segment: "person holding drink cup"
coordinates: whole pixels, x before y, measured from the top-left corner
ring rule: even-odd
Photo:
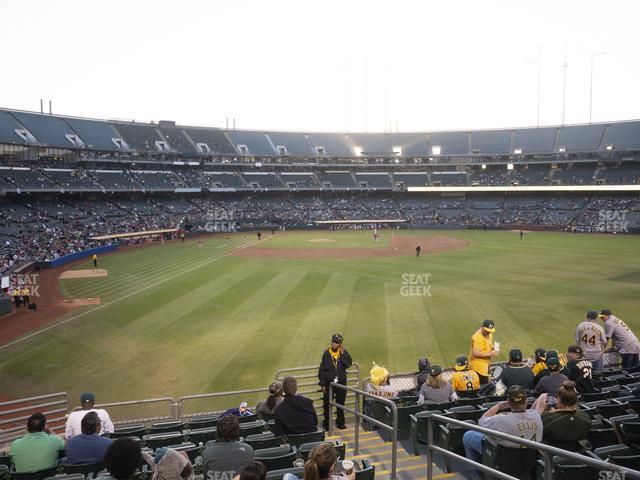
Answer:
[[[489,368],[492,357],[500,354],[499,348],[500,344],[494,341],[495,324],[492,320],[486,319],[479,330],[475,332],[471,339],[471,351],[469,357],[469,369],[475,371],[479,377],[481,386],[489,383]]]
[[[328,443],[321,443],[313,448],[304,466],[304,480],[355,480],[354,462],[347,460],[341,461],[342,469],[341,473],[336,473],[338,462],[338,455],[336,450],[332,444]],[[283,480],[299,480],[297,476],[288,473],[283,476]]]

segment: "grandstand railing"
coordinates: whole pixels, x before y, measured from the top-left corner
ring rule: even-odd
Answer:
[[[334,407],[354,415],[355,419],[354,446],[354,456],[359,455],[359,440],[360,420],[363,419],[389,432],[391,437],[392,447],[392,459],[390,477],[392,480],[396,478],[397,460],[397,451],[398,417],[397,404],[392,400],[371,394],[357,388],[342,385],[338,383],[331,383],[329,386],[329,435],[333,435],[333,421],[332,408]],[[391,411],[392,425],[388,425],[378,420],[359,411],[360,406],[365,398],[369,399],[370,401],[382,403],[388,406]],[[355,405],[353,409],[347,406],[336,403],[333,399],[333,394],[336,388],[355,394]]]
[[[497,440],[505,440],[518,445],[522,448],[530,448],[541,452],[543,459],[545,480],[552,480],[553,476],[552,468],[554,456],[565,458],[593,467],[606,472],[619,472],[621,476],[601,476],[600,478],[625,478],[640,479],[640,472],[594,458],[525,439],[440,415],[434,414],[427,417],[427,480],[433,479],[433,453],[436,452],[473,468],[490,474],[491,476],[506,480],[517,480],[519,479],[440,447],[434,444],[434,422],[458,426],[471,431],[476,431]]]
[[[143,423],[166,420],[170,420],[178,418],[176,410],[176,403],[172,397],[161,397],[160,398],[126,401],[121,402],[103,403],[94,406],[97,408],[108,409],[109,415],[114,425],[132,423]],[[77,411],[83,408],[77,405],[72,411]]]
[[[265,394],[268,394],[268,388],[257,388],[223,392],[189,395],[180,397],[175,405],[176,409],[176,418],[185,419],[197,416],[219,414],[246,401],[252,410],[259,400],[264,400]]]
[[[0,444],[8,442],[20,437],[24,434],[26,421],[33,413],[40,412],[44,414],[47,418],[47,424],[54,433],[63,433],[68,409],[67,392],[56,393],[8,401],[0,403]]]
[[[319,418],[324,420],[323,405],[323,395],[318,382],[318,365],[313,366],[297,367],[278,370],[275,375],[276,380],[281,381],[287,376],[294,376],[298,382],[298,393],[302,394],[313,400]],[[360,367],[355,361],[347,371],[347,385],[357,388],[361,388]],[[345,405],[353,406],[357,400],[355,395],[349,395],[348,391]]]

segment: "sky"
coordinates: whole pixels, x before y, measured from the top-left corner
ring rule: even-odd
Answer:
[[[0,107],[39,111],[41,99],[52,102],[54,113],[95,118],[147,121],[174,120],[179,124],[223,127],[227,125],[245,129],[315,131],[417,131],[555,125],[590,122],[598,122],[640,118],[640,40],[636,33],[640,2],[630,1],[553,0],[483,1],[271,0],[236,0],[224,2],[209,0],[7,0],[0,2]]]

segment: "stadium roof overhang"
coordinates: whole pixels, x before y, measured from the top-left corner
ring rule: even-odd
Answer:
[[[451,193],[482,192],[623,192],[640,191],[640,185],[559,185],[557,186],[492,186],[438,187],[407,187],[407,192],[444,192]]]

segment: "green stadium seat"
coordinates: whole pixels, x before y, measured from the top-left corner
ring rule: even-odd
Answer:
[[[529,478],[531,473],[535,469],[538,454],[537,450],[526,448],[510,448],[499,445],[494,445],[485,438],[483,441],[483,448],[482,463],[486,466],[498,470],[503,473],[520,478]],[[497,477],[494,477],[485,472],[484,476],[485,480],[492,480]]]
[[[302,434],[292,434],[286,436],[287,442],[290,446],[298,447],[304,443],[315,442],[320,442],[324,441],[325,437],[325,432],[321,430]]]
[[[54,477],[57,472],[57,466],[56,468],[32,472],[18,473],[14,471],[11,474],[13,480],[44,480],[45,478]]]
[[[86,464],[62,464],[63,472],[66,474],[81,474],[85,476],[92,473],[95,478],[98,473],[104,469],[104,463],[100,463]]]
[[[151,434],[143,436],[143,441],[146,447],[150,448],[154,450],[161,447],[174,444],[181,443],[183,438],[183,433],[179,431],[170,432],[155,434]]]
[[[149,429],[149,434],[157,434],[173,432],[178,431],[182,431],[184,427],[184,422],[181,420],[173,420],[169,421],[165,421],[153,423]]]
[[[282,436],[275,436],[271,431],[262,433],[250,435],[244,438],[244,442],[250,445],[254,450],[258,450],[262,449],[275,447],[280,446],[284,443]]]
[[[374,480],[375,476],[375,465],[372,465],[368,459],[361,460],[362,468],[358,469],[355,469],[355,480]],[[357,465],[357,461],[353,463]]]
[[[265,432],[266,428],[266,423],[262,420],[255,420],[253,421],[244,423],[240,423],[240,435],[246,438],[247,436],[261,433]]]
[[[267,471],[283,469],[292,467],[297,455],[297,451],[295,447],[289,446],[281,446],[279,447],[275,447],[254,451],[254,459],[263,463],[267,469]]]
[[[177,451],[186,453],[191,463],[194,464],[197,458],[200,454],[201,450],[200,446],[191,442],[184,442],[184,443],[172,445],[167,445],[166,448],[171,448]]]
[[[205,444],[209,441],[217,439],[217,427],[206,427],[204,428],[197,428],[189,430],[185,430],[183,433],[185,439],[197,445],[203,443],[201,444]]]
[[[201,416],[189,418],[187,422],[189,429],[205,428],[210,427],[215,427],[220,416],[214,415],[216,416]]]
[[[139,424],[125,425],[116,427],[114,432],[110,434],[110,438],[114,439],[118,438],[135,436],[140,438],[146,434],[147,434],[147,430],[144,424]]]

